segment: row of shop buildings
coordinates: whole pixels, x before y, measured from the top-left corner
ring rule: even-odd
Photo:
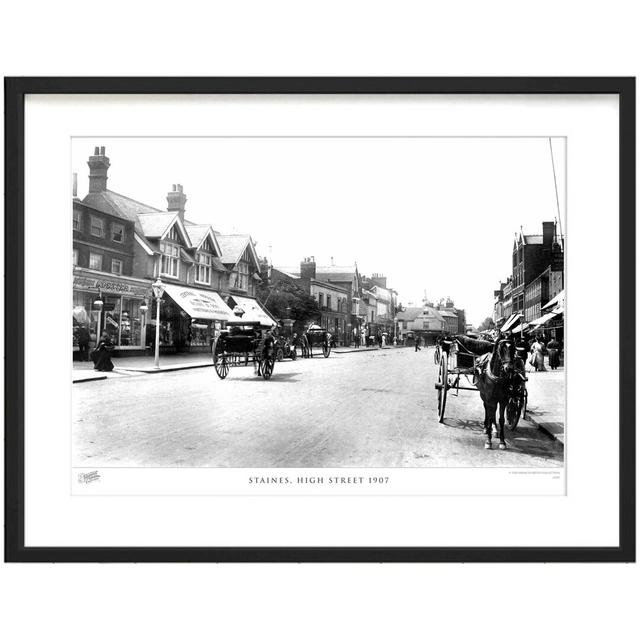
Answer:
[[[526,331],[552,336],[561,341],[564,337],[564,242],[555,222],[548,221],[542,223],[542,234],[526,234],[521,230],[515,236],[512,249],[512,267],[511,274],[494,292],[493,319],[497,327],[517,332]]]
[[[152,353],[156,330],[160,333],[160,347],[164,352],[208,350],[211,339],[233,315],[233,309],[240,304],[247,320],[257,320],[270,327],[275,321],[255,297],[261,266],[252,237],[247,234],[222,235],[207,224],[195,224],[185,217],[186,196],[181,185],[175,185],[167,195],[167,210],[161,210],[106,188],[110,162],[103,147],[97,148],[89,159],[89,193],[81,200],[73,190],[73,310],[74,350],[77,350],[78,328],[82,325],[88,328],[93,343],[101,331],[107,331],[116,347],[116,355]],[[159,277],[166,286],[160,304],[160,323],[156,326],[156,307],[151,286]]]
[[[395,290],[388,287],[386,276],[376,273],[369,277],[360,273],[356,262],[352,265],[335,265],[332,259],[330,265],[319,265],[313,256],[305,258],[296,266],[270,266],[267,276],[269,283],[276,286],[282,282],[293,284],[315,299],[320,313],[319,324],[331,333],[339,346],[353,344],[353,340],[378,336],[385,333],[390,337],[396,334],[396,318],[398,307],[398,296]]]

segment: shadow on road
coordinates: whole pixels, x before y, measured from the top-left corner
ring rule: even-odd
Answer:
[[[539,435],[543,437],[543,442],[525,432],[535,429],[530,426],[524,426],[524,428],[520,426],[516,431],[510,431],[505,425],[505,439],[509,450],[525,455],[529,455],[546,459],[563,460],[563,449],[560,445],[554,446],[549,450],[549,442],[548,438],[536,430],[534,432],[537,437]],[[482,423],[476,420],[469,420],[452,418],[447,420],[446,417],[442,425],[447,428],[459,429],[465,431],[470,431],[483,434],[484,430]],[[497,440],[497,436],[493,435],[494,442]]]
[[[279,382],[296,383],[300,381],[296,379],[300,374],[298,373],[274,373],[271,379],[267,381],[263,380],[263,378],[259,376],[248,378],[238,378],[237,381],[240,382],[260,382],[275,383]]]

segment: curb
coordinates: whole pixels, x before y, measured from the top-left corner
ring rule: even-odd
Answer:
[[[533,414],[528,413],[526,420],[530,421],[534,425],[552,439],[560,443],[564,446],[564,430],[561,432],[555,431],[554,429],[547,427],[548,423],[541,420]]]
[[[73,384],[89,382],[100,380],[106,380],[108,376],[104,375],[106,376],[98,376],[94,377],[77,379],[72,381]]]

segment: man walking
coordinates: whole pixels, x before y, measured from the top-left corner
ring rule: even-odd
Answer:
[[[77,338],[79,350],[79,361],[89,361],[89,354],[90,334],[85,324],[81,324],[77,331]]]

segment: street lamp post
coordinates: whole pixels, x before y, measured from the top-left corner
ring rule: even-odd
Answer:
[[[166,286],[159,277],[152,286],[153,293],[156,299],[157,305],[156,323],[155,342],[155,353],[154,368],[159,369],[160,367],[159,363],[160,325],[160,302]]]
[[[98,345],[100,341],[101,329],[101,325],[102,311],[104,302],[103,302],[100,288],[98,288],[98,292],[99,296],[92,304],[98,309],[98,315],[96,331],[96,345]]]

